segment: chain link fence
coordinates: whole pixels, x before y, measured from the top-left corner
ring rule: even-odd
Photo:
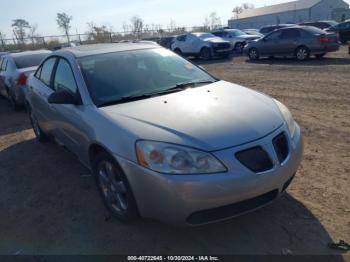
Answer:
[[[142,40],[147,40],[156,41],[164,37],[174,36],[188,32],[208,32],[211,28],[203,26],[197,26],[195,27],[180,27],[172,29],[144,30],[137,32],[106,32],[92,33],[65,35],[43,36],[27,37],[23,39],[10,38],[0,39],[0,49],[3,51],[13,52],[29,50],[45,49],[54,50],[72,43],[79,45],[99,43],[115,43],[127,41]]]

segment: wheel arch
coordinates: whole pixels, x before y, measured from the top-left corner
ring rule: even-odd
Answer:
[[[91,169],[94,169],[93,164],[95,157],[99,154],[97,153],[103,152],[107,154],[114,158],[115,162],[120,166],[116,158],[114,157],[113,157],[113,153],[105,146],[95,141],[90,144],[88,148],[88,158]]]

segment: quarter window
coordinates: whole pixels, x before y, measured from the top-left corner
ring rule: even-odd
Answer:
[[[178,41],[182,41],[182,42],[186,41],[187,36],[185,35],[180,35],[182,36],[178,36],[177,39]]]
[[[60,91],[64,90],[72,92],[74,95],[77,91],[77,87],[73,73],[69,64],[65,59],[60,59],[57,67],[54,82],[54,87],[55,91]]]
[[[50,86],[52,72],[56,61],[56,58],[51,58],[47,60],[46,60],[42,66],[41,68],[40,77],[39,79],[45,84],[48,86]]]

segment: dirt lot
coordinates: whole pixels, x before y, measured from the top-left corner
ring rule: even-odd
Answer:
[[[74,156],[61,147],[52,143],[43,145],[36,142],[25,111],[13,113],[4,99],[0,99],[0,254],[100,254],[131,253],[135,254],[202,253],[229,254],[280,254],[284,253],[303,254],[341,254],[326,247],[328,242],[343,239],[350,243],[350,71],[350,57],[344,47],[340,52],[330,55],[322,60],[313,60],[303,63],[285,59],[265,60],[254,63],[247,62],[245,57],[236,57],[231,60],[221,60],[201,64],[216,76],[266,93],[282,101],[289,107],[302,128],[305,140],[305,153],[302,165],[293,183],[285,196],[266,208],[225,222],[196,228],[177,228],[152,221],[142,220],[133,224],[127,225],[114,220],[105,220],[106,212],[98,195],[93,178],[87,169],[77,162]]]

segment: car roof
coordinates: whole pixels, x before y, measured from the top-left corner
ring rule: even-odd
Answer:
[[[100,54],[109,53],[128,51],[147,49],[158,48],[163,48],[151,42],[145,42],[139,41],[141,42],[136,42],[114,43],[94,44],[88,45],[84,45],[73,47],[66,48],[53,53],[58,54],[70,53],[77,58],[82,57]]]
[[[41,54],[49,54],[52,52],[48,50],[36,50],[34,51],[26,51],[15,53],[10,53],[6,54],[7,56],[15,58],[18,57],[30,55]]]

